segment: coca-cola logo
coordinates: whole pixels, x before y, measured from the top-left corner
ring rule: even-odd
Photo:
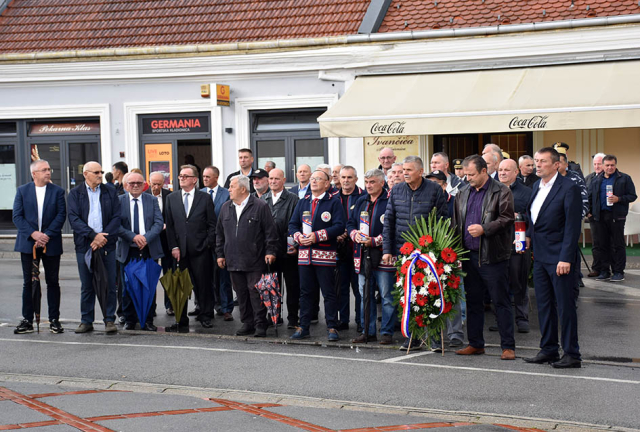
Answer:
[[[542,129],[546,128],[548,116],[533,116],[530,118],[520,118],[516,115],[509,123],[509,129]]]
[[[370,130],[372,135],[398,135],[404,133],[404,126],[406,122],[397,121],[393,121],[393,122],[385,124],[381,124],[377,122],[373,124]]]

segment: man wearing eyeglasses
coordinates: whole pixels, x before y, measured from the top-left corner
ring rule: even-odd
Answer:
[[[334,272],[337,258],[337,237],[345,232],[344,210],[339,199],[331,196],[327,191],[331,178],[325,171],[314,171],[310,179],[310,191],[297,205],[289,224],[289,233],[299,245],[298,260],[299,277],[302,282],[300,289],[300,325],[290,339],[310,338],[309,328],[311,317],[317,306],[319,296],[318,289],[322,292],[324,299],[324,309],[327,326],[328,341],[338,341],[338,298],[335,286]]]
[[[119,229],[119,236],[116,253],[116,260],[120,262],[121,280],[125,285],[124,268],[131,260],[148,259],[158,260],[163,256],[160,238],[164,223],[157,199],[153,198],[150,194],[143,194],[144,177],[140,174],[131,171],[126,179],[125,187],[128,192],[119,197],[121,208],[121,225]],[[134,330],[137,319],[136,312],[131,298],[130,287],[124,285],[122,297],[123,314],[125,318],[124,330]],[[153,323],[153,312],[156,308],[155,295],[152,307],[147,316],[146,322],[140,324],[142,330],[151,331],[157,330]]]
[[[211,321],[214,317],[214,301],[212,285],[213,271],[212,249],[215,245],[216,216],[213,202],[208,194],[196,189],[198,181],[198,169],[192,165],[182,165],[180,169],[179,179],[180,189],[170,194],[167,199],[166,219],[167,241],[173,257],[181,270],[188,269],[192,279],[199,312],[196,318],[204,328],[213,328]],[[189,321],[187,313],[187,304],[184,305],[180,322],[164,329],[168,332],[189,333]]]
[[[18,188],[14,202],[13,211],[13,221],[18,230],[15,246],[15,251],[20,252],[24,279],[22,302],[22,311],[23,319],[14,331],[14,334],[33,333],[33,326],[34,310],[31,293],[32,277],[32,268],[34,256],[41,259],[44,267],[47,286],[47,297],[50,327],[51,333],[63,333],[63,329],[59,321],[60,309],[60,287],[58,278],[60,265],[60,257],[63,252],[61,232],[66,218],[66,206],[64,194],[64,190],[51,182],[52,171],[47,160],[37,160],[31,163],[31,172],[33,181]]]
[[[91,161],[84,164],[83,173],[85,181],[70,191],[68,199],[69,214],[68,218],[73,231],[76,254],[81,285],[81,323],[75,331],[77,333],[84,333],[92,331],[95,312],[96,293],[93,286],[92,275],[85,261],[85,254],[90,248],[93,254],[99,254],[103,261],[108,277],[106,314],[104,318],[106,334],[114,334],[118,332],[114,322],[117,304],[116,283],[116,266],[115,251],[120,225],[120,203],[116,190],[102,183],[103,172],[100,163]]]
[[[385,175],[385,181],[388,177],[389,171],[395,162],[396,161],[396,157],[392,149],[388,147],[384,147],[380,152],[378,158],[380,165],[377,169],[381,169]]]

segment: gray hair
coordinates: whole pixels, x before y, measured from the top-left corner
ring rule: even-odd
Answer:
[[[316,166],[316,170],[323,170],[327,169],[331,172],[332,171],[332,167],[330,165],[326,164],[320,164]]]
[[[237,185],[240,187],[244,187],[247,192],[251,191],[250,190],[250,182],[249,177],[245,176],[246,175],[238,174],[240,175],[233,176],[230,181],[237,180]]]
[[[520,165],[523,161],[528,160],[533,160],[533,157],[529,155],[524,155],[519,158],[518,162]]]
[[[377,169],[372,169],[367,171],[365,174],[365,179],[366,179],[374,177],[379,179],[380,180],[385,181],[385,176],[382,170],[375,168]]]
[[[30,172],[32,173],[35,171],[37,171],[37,166],[43,163],[45,163],[49,164],[47,160],[41,159],[40,159],[33,161],[30,165]]]
[[[415,164],[420,168],[418,169],[422,169],[425,167],[421,158],[417,156],[408,156],[403,160],[403,164],[406,163],[411,163]]]
[[[124,184],[128,184],[128,179],[131,174],[131,172],[129,172],[125,174],[124,175],[122,179],[122,183]]]
[[[404,164],[400,163],[394,163],[392,164],[392,168],[394,167],[398,167],[402,168],[402,165]]]
[[[593,158],[594,160],[597,157],[603,158],[607,155],[604,153],[598,153],[594,155]]]
[[[151,172],[149,176],[149,179],[150,181],[153,176],[158,176],[158,175],[162,177],[164,183],[164,180],[165,176],[163,172],[159,171],[153,171],[155,172]]]
[[[268,166],[269,166],[273,169],[274,168],[276,168],[276,163],[273,161],[269,161],[265,162],[265,167]]]
[[[432,158],[436,156],[442,157],[445,163],[449,163],[449,158],[447,154],[443,152],[437,152],[432,155]]]
[[[356,177],[358,177],[357,171],[354,167],[349,165],[344,165],[340,170],[340,172],[344,170],[353,170],[355,178]]]

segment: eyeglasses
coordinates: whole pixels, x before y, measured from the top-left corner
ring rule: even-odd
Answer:
[[[394,158],[394,156],[379,156],[379,159],[384,160],[390,160]]]
[[[95,175],[100,175],[104,174],[104,171],[85,171],[91,173]]]
[[[44,168],[42,169],[33,171],[36,172],[42,172],[44,173],[49,172],[53,173],[53,170],[50,168]]]
[[[183,179],[191,178],[195,178],[197,176],[190,175],[192,176],[186,175],[179,175],[178,178],[182,180]]]
[[[129,186],[136,187],[142,186],[145,183],[141,182],[128,182]]]

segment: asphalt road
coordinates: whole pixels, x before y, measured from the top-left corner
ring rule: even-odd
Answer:
[[[173,335],[164,333],[122,332],[114,336],[106,336],[97,324],[94,334],[77,335],[72,332],[79,319],[79,283],[74,261],[63,261],[61,276],[63,286],[62,321],[68,332],[57,336],[45,331],[39,334],[13,335],[13,329],[20,315],[21,276],[18,260],[0,260],[0,296],[0,371],[4,373],[69,377],[226,389],[440,410],[452,412],[492,414],[639,429],[640,361],[640,296],[627,295],[601,290],[588,281],[589,288],[583,290],[579,302],[579,332],[584,361],[582,370],[557,371],[546,365],[528,365],[520,359],[510,362],[500,361],[496,334],[486,331],[489,355],[470,358],[456,356],[448,350],[444,356],[428,352],[406,355],[399,350],[351,346],[347,340],[356,333],[347,331],[340,346],[327,346],[321,325],[314,326],[312,344],[288,344],[287,329],[281,329],[281,337],[264,340],[234,338],[230,336],[240,324],[214,321],[214,329],[205,331],[192,324],[194,332],[188,335]],[[532,333],[516,336],[518,356],[535,355],[538,340],[537,323],[532,319]],[[161,326],[171,322],[160,306],[156,323]],[[633,290],[636,282],[628,280],[627,286]]]

